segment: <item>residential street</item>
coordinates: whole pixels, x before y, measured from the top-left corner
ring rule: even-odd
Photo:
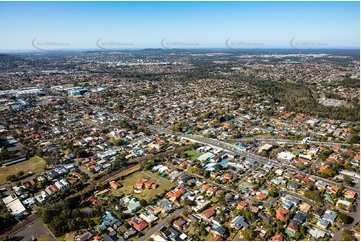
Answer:
[[[153,227],[149,229],[145,235],[138,239],[138,241],[145,241],[149,238],[156,232],[158,231],[172,219],[180,215],[185,209],[186,208],[177,208],[173,213],[169,215],[164,219],[160,222],[158,222],[158,224]]]

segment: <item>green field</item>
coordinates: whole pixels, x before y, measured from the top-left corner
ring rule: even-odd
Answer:
[[[197,159],[200,155],[195,151],[197,150],[192,149],[194,150],[189,150],[184,153],[187,154],[189,158],[193,161]]]
[[[154,199],[158,195],[162,194],[176,186],[167,180],[156,175],[156,174],[146,171],[142,171],[140,172],[136,172],[127,176],[117,182],[119,182],[124,186],[116,190],[113,190],[113,194],[119,196],[122,194],[132,195],[133,196],[140,200],[143,199],[148,202]],[[150,182],[158,183],[156,184],[160,185],[155,189],[142,189],[142,193],[139,194],[133,193],[136,183],[142,179],[148,179],[148,177]]]
[[[19,171],[23,171],[26,175],[30,172],[35,173],[33,174],[38,173],[45,170],[45,165],[46,167],[45,161],[41,158],[36,156],[26,161],[22,162],[6,167],[0,167],[0,185],[1,185],[7,182],[5,178],[11,175],[16,175]]]

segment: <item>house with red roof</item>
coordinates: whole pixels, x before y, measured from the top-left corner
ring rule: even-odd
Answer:
[[[232,180],[233,176],[232,174],[228,173],[224,174],[223,177],[229,181]]]
[[[139,232],[143,230],[147,227],[148,227],[148,223],[146,222],[142,219],[135,217],[134,217],[129,221],[129,225],[131,225],[135,230],[139,231]]]
[[[302,180],[302,182],[307,183],[309,183],[311,180],[308,178],[304,177]]]
[[[213,241],[224,241],[224,240],[221,236],[218,236],[214,237]]]
[[[170,201],[174,202],[176,199],[181,197],[186,191],[185,189],[179,186],[167,192],[166,195]]]
[[[267,196],[260,192],[256,192],[258,193],[256,195],[259,200],[263,200],[267,199]]]
[[[145,182],[144,183],[144,187],[147,188],[151,188],[152,182],[147,181]]]
[[[203,184],[201,188],[203,192],[206,192],[210,186],[207,184]]]
[[[81,174],[75,171],[72,171],[71,174],[80,179],[82,176]]]
[[[275,235],[270,239],[273,241],[283,241],[283,236],[281,234],[277,234]]]
[[[115,181],[112,181],[109,183],[110,185],[113,189],[117,189],[123,186],[119,183]]]
[[[49,188],[54,192],[58,192],[59,190],[56,186],[52,185],[50,185]]]
[[[277,219],[278,219],[283,222],[287,220],[287,218],[288,210],[285,209],[281,207],[276,210],[276,215]]]
[[[67,180],[70,184],[74,184],[79,180],[76,178],[72,178],[68,180]]]
[[[209,187],[207,190],[206,194],[209,196],[215,195],[214,194],[218,189],[215,187]]]
[[[356,192],[350,190],[346,190],[344,193],[344,197],[349,199],[353,199],[356,195]]]
[[[246,201],[242,201],[237,205],[236,209],[243,209],[247,208],[248,204]]]
[[[143,179],[139,181],[136,183],[136,188],[138,189],[142,189],[146,181],[147,180],[143,180]]]
[[[209,219],[213,216],[216,215],[216,210],[212,207],[211,207],[207,209],[201,213],[201,217],[206,218],[204,219]]]

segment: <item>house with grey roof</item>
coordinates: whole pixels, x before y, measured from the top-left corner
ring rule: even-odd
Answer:
[[[324,229],[327,229],[330,223],[328,220],[320,219],[319,219],[317,223],[317,227],[318,226]]]
[[[231,221],[231,226],[237,229],[246,228],[250,227],[249,226],[249,224],[248,224],[243,216],[238,215],[238,216]]]
[[[124,212],[128,214],[133,213],[141,209],[142,208],[139,201],[136,198],[128,196],[124,196],[124,197],[120,199],[120,204],[128,209]]]
[[[322,218],[323,219],[330,222],[331,223],[333,223],[335,220],[337,216],[337,213],[333,212],[334,211],[327,210],[324,214]]]
[[[323,238],[326,234],[326,232],[317,228],[314,228],[309,231],[309,232],[313,238],[314,237],[316,239]]]

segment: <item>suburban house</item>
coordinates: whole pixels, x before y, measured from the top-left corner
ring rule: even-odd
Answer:
[[[147,222],[148,223],[154,223],[158,218],[158,217],[154,215],[154,214],[149,211],[147,211],[145,212],[141,214],[140,213],[140,218]]]
[[[298,224],[295,220],[291,220],[286,229],[286,233],[292,237],[298,232]]]
[[[139,201],[135,198],[128,196],[124,196],[124,197],[120,199],[120,205],[125,207],[128,209],[124,212],[129,214],[132,213],[133,213],[141,209],[141,206]]]
[[[169,199],[169,200],[173,202],[177,199],[181,197],[186,191],[184,188],[178,186],[178,187],[175,188],[167,192],[166,195]]]
[[[276,211],[276,215],[277,219],[278,219],[283,222],[285,222],[287,219],[288,210],[285,209],[280,207],[280,209],[279,207]]]
[[[123,186],[121,184],[115,181],[112,181],[109,183],[112,188],[115,189],[121,188]]]
[[[129,223],[135,230],[140,231],[144,230],[147,226],[148,228],[148,223],[143,220],[144,219],[138,219],[140,218],[133,217],[129,222]]]
[[[173,226],[178,229],[182,229],[181,230],[187,227],[187,221],[185,220],[181,217],[179,218],[173,222]]]
[[[244,217],[239,215],[240,216],[235,217],[231,222],[231,227],[238,229],[244,228],[248,228],[249,226],[250,225],[246,222]]]
[[[203,211],[203,212],[199,215],[203,218],[207,220],[211,218],[212,216],[216,215],[216,210],[212,207],[209,208]]]

